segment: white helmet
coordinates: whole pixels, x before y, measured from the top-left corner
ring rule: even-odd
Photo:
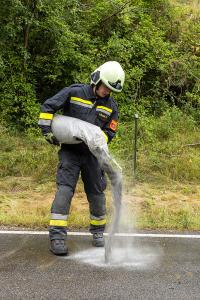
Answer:
[[[91,75],[91,84],[97,85],[101,80],[109,89],[110,89],[115,92],[121,92],[122,90],[125,78],[125,74],[121,66],[118,62],[114,61],[108,61],[96,69]]]

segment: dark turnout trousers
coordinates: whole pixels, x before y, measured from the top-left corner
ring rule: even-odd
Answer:
[[[106,179],[104,173],[101,169],[97,160],[89,150],[87,146],[83,143],[75,145],[62,145],[59,151],[59,162],[57,172],[57,191],[51,209],[51,217],[49,227],[50,239],[64,239],[67,233],[67,220],[71,202],[80,173],[81,173],[81,177],[84,184],[84,189],[89,203],[90,215],[90,233],[102,232],[104,231],[106,222],[105,218],[106,210],[104,191],[106,187]]]

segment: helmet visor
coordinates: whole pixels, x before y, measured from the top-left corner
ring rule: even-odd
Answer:
[[[110,86],[117,90],[121,91],[122,89],[121,81],[117,80],[119,81],[113,82],[115,83],[108,81],[108,82]]]

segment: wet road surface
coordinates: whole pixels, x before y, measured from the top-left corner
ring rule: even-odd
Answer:
[[[113,250],[113,259],[110,265],[105,265],[104,260],[104,249],[100,248],[99,249],[91,247],[91,236],[68,236],[68,243],[70,254],[68,257],[56,257],[48,251],[48,235],[8,234],[0,233],[0,299],[121,299],[150,299],[154,300],[173,299],[187,300],[196,299],[200,299],[200,239],[192,239],[169,237],[162,238],[158,237],[125,237],[117,238]]]

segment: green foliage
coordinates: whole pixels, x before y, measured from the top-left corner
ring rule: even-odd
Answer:
[[[38,138],[30,133],[28,135],[16,133],[16,134],[11,133],[4,127],[0,127],[2,133],[0,138],[1,152],[0,158],[1,164],[0,173],[0,177],[13,176],[17,176],[22,177],[31,176],[38,182],[54,180],[56,168],[57,158],[57,148],[50,145],[42,138]]]
[[[116,95],[116,99],[120,104],[121,120],[126,121],[131,120],[135,109],[143,114],[159,116],[171,105],[176,105],[199,121],[199,70],[199,46],[198,42],[199,30],[199,7],[184,5],[171,0],[147,1],[141,0],[129,1],[117,0],[111,1],[105,0],[101,1],[51,0],[35,1],[25,0],[2,0],[0,6],[0,76],[1,118],[11,126],[20,127],[25,129],[36,126],[39,104],[65,86],[78,82],[89,82],[89,73],[106,60],[118,60],[123,66],[126,72],[126,81],[123,93]]]
[[[137,173],[138,179],[148,181],[154,176],[158,178],[161,177],[174,180],[198,181],[200,176],[200,163],[199,148],[186,146],[189,144],[199,143],[199,130],[194,119],[181,111],[180,109],[174,107],[167,110],[159,117],[155,117],[144,115],[139,115],[138,126],[138,150]],[[11,176],[31,176],[37,182],[47,182],[54,179],[56,170],[57,158],[57,147],[49,145],[43,138],[36,137],[34,131],[30,131],[26,134],[9,132],[8,128],[2,127],[0,129],[2,133],[0,138],[1,152],[1,168],[0,177]],[[111,152],[117,159],[124,168],[124,172],[128,175],[133,175],[134,131],[134,121],[131,122],[121,123],[116,137],[110,145]]]
[[[161,116],[157,117],[143,114],[139,115],[138,128],[137,176],[138,180],[149,180],[154,177],[159,178],[160,176],[167,179],[178,180],[190,180],[199,181],[200,169],[199,148],[186,146],[189,144],[199,143],[199,130],[196,122],[193,117],[186,114],[176,107],[173,107],[166,110]],[[111,145],[111,148],[114,152],[116,157],[120,160],[125,172],[131,177],[133,174],[134,137],[134,119],[133,121],[120,124],[117,136]]]
[[[140,131],[140,137],[143,141],[145,143],[151,142],[153,137],[153,139],[157,139],[161,141],[165,141],[167,139],[175,137],[178,133],[186,134],[187,132],[191,132],[196,129],[195,128],[196,123],[195,122],[190,116],[187,116],[181,111],[177,108],[176,107],[172,107],[164,112],[164,114],[158,119],[157,119],[153,117],[142,117]]]
[[[35,95],[33,87],[30,83],[25,82],[24,78],[20,78],[14,75],[4,84],[4,89],[1,94],[2,100],[0,104],[0,108],[5,121],[10,124],[11,127],[16,127],[21,130],[23,130],[27,128],[36,126],[37,118],[39,114],[39,106],[35,102]]]

